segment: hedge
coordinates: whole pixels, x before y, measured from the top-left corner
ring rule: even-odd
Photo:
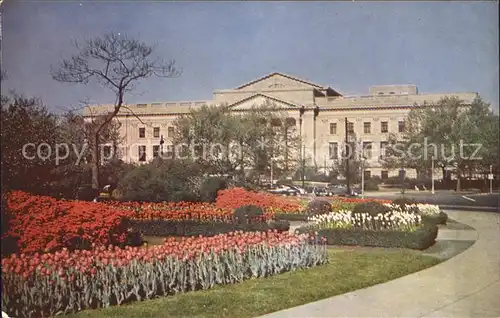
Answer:
[[[282,213],[278,214],[276,214],[272,217],[276,220],[295,221],[307,222],[308,220],[309,215],[304,213],[302,214]]]
[[[309,233],[318,232],[318,235],[326,238],[328,245],[368,246],[375,247],[402,248],[408,248],[412,249],[423,250],[435,244],[438,231],[437,225],[427,224],[413,232],[401,231],[376,231],[356,229],[328,229],[316,230],[307,226],[298,229],[298,233]]]
[[[438,225],[446,225],[448,219],[448,215],[444,212],[441,211],[438,215],[435,216],[425,215],[422,216],[422,220],[424,223]]]
[[[246,232],[276,230],[279,232],[284,232],[289,231],[290,226],[289,222],[283,221],[276,221],[269,223],[258,223],[242,224],[218,222],[204,222],[189,220],[183,220],[179,221],[171,220],[131,220],[130,223],[132,229],[139,232],[143,235],[148,236],[197,236],[201,235],[206,236],[213,236],[240,230]]]

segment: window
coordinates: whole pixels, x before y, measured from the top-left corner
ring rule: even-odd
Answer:
[[[153,158],[155,158],[159,156],[160,150],[160,145],[153,145]]]
[[[155,138],[159,138],[160,136],[160,127],[154,127],[154,131],[153,136]]]
[[[338,159],[338,143],[336,142],[330,142],[329,145],[329,158],[332,159]]]
[[[383,170],[382,172],[381,170],[381,179],[383,180],[387,180],[388,178],[388,172],[387,170]]]
[[[399,133],[403,133],[405,130],[405,122],[403,121],[399,121],[398,124],[398,129]]]
[[[369,159],[372,157],[372,142],[363,142],[363,154],[364,158]]]
[[[369,170],[365,170],[364,173],[364,179],[367,180],[371,179],[371,171]]]
[[[354,123],[350,122],[348,122],[347,129],[348,133],[354,133]]]
[[[167,134],[168,138],[173,138],[174,136],[174,127],[168,127],[168,131]]]
[[[143,127],[141,128],[139,128],[139,138],[145,138],[145,128]]]
[[[169,158],[173,158],[174,154],[174,149],[173,145],[167,145],[166,148],[166,157]]]
[[[141,162],[145,162],[146,160],[146,147],[145,145],[141,145],[138,147],[139,157],[139,161]]]
[[[330,134],[333,135],[337,134],[337,123],[330,123]]]
[[[382,122],[381,123],[381,133],[388,133],[388,122],[386,121]]]
[[[381,142],[380,143],[380,158],[385,158],[386,156],[386,151],[388,144],[388,142],[387,141],[383,141]]]
[[[111,153],[111,149],[112,149],[110,145],[104,145],[103,150],[103,157],[106,159],[110,159]]]
[[[366,134],[370,134],[371,132],[371,122],[364,122],[364,133]]]
[[[399,169],[399,178],[404,179],[406,176],[405,170],[401,169],[400,171]]]

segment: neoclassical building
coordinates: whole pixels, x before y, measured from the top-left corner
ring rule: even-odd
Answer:
[[[163,151],[171,152],[173,147],[172,140],[174,133],[173,123],[177,117],[203,105],[228,105],[232,111],[244,111],[264,103],[271,104],[292,119],[302,139],[306,158],[310,160],[309,164],[315,165],[320,169],[329,170],[341,155],[341,149],[345,136],[345,117],[348,121],[348,129],[355,132],[356,137],[366,150],[366,167],[365,175],[385,177],[398,175],[400,171],[388,171],[383,169],[379,161],[386,143],[389,133],[401,133],[404,129],[404,120],[411,108],[434,103],[446,96],[455,96],[467,103],[471,102],[479,95],[475,92],[430,94],[419,93],[416,85],[386,85],[370,87],[368,95],[354,96],[345,96],[333,88],[281,73],[273,73],[231,89],[216,90],[211,100],[134,104],[122,109],[117,117],[121,124],[120,129],[125,151],[121,152],[121,159],[131,162],[147,162],[159,154],[161,136],[164,140]],[[88,106],[84,111],[85,117],[112,110],[113,105]],[[415,176],[415,171],[408,170],[405,174],[409,177]]]

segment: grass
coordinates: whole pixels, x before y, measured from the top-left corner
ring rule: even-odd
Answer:
[[[209,290],[189,292],[172,296],[163,297],[147,301],[130,303],[126,305],[94,310],[83,311],[69,317],[242,317],[253,317],[285,309],[348,292],[384,282],[430,267],[440,262],[437,258],[422,255],[415,251],[404,250],[385,252],[379,249],[375,252],[364,251],[329,249],[329,264],[309,269],[286,273],[274,277],[249,280],[239,284],[222,286],[217,286]]]

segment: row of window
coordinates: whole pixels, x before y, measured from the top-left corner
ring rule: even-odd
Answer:
[[[371,134],[372,132],[372,127],[371,122],[364,122],[363,125],[363,130],[365,134]],[[383,121],[381,122],[380,131],[382,133],[388,133],[389,129],[389,126],[387,121]],[[332,135],[336,135],[337,133],[337,123],[330,123],[330,134]],[[400,133],[404,132],[405,128],[405,122],[403,121],[399,121],[398,124],[398,132]],[[352,122],[348,122],[347,127],[348,132],[350,133],[354,133],[354,123]]]
[[[142,162],[146,162],[147,160],[147,146],[145,145],[139,145],[138,148],[138,153],[139,161]],[[164,151],[165,150],[163,154],[166,158],[170,158],[174,156],[173,155],[174,150],[173,145],[167,145],[165,146],[164,147]],[[153,145],[153,158],[160,156],[162,150],[160,145]]]
[[[381,178],[382,180],[386,180],[389,178],[388,171],[386,170],[382,170],[381,173]],[[364,176],[365,180],[371,179],[371,171],[369,170],[365,170],[364,172]],[[405,176],[405,172],[404,170],[400,170],[399,172],[399,176],[400,178],[404,178]]]
[[[160,138],[160,127],[154,127],[153,130],[153,138]],[[174,127],[168,127],[167,132],[167,137],[169,138],[173,138],[174,136]],[[139,129],[139,138],[145,138],[146,136],[146,128],[142,127],[140,128]]]
[[[338,159],[339,155],[338,142],[330,142],[329,145],[329,158],[332,159]],[[372,142],[363,142],[363,154],[364,158],[369,159],[373,158],[372,147]],[[385,156],[385,150],[388,146],[388,142],[386,141],[381,141],[380,144],[380,156],[383,157]],[[350,148],[346,148],[347,151]],[[350,154],[346,154],[347,157]]]

